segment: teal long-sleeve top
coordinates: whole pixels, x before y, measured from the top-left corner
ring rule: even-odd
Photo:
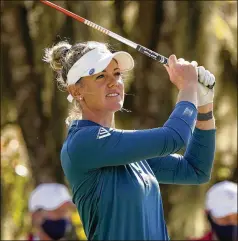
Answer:
[[[74,121],[69,130],[68,134],[61,151],[61,161],[63,170],[72,190],[73,196],[73,201],[76,205],[83,224],[84,230],[88,240],[169,240],[163,212],[163,207],[159,183],[188,184],[200,184],[209,181],[215,152],[215,130],[200,130],[195,128],[197,109],[192,103],[184,101],[178,103],[163,127],[145,130],[120,130],[107,128],[88,120],[80,120]],[[186,150],[184,156],[175,153],[185,146]]]

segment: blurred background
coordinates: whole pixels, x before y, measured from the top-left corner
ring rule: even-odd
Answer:
[[[176,102],[177,89],[170,83],[164,66],[129,47],[54,10],[38,1],[21,1],[1,1],[1,112],[1,240],[24,240],[31,227],[28,211],[28,196],[36,185],[46,182],[57,182],[67,184],[61,168],[59,152],[67,131],[65,121],[70,105],[66,99],[67,93],[60,91],[57,87],[54,74],[47,64],[42,61],[43,50],[62,40],[67,40],[71,43],[93,40],[109,43],[114,49],[128,51],[135,58],[136,67],[126,78],[126,90],[127,94],[124,107],[132,112],[121,112],[116,115],[116,124],[118,128],[131,129],[151,128],[164,125]],[[71,1],[55,1],[53,2],[104,27],[165,56],[175,54],[190,61],[195,60],[215,75],[217,81],[214,101],[217,132],[216,153],[211,182],[199,186],[161,185],[161,189],[166,219],[170,236],[174,240],[200,236],[207,229],[204,214],[204,200],[207,189],[216,182],[226,180],[237,182],[237,1],[231,1]],[[79,216],[76,211],[72,217],[78,239],[85,239]]]

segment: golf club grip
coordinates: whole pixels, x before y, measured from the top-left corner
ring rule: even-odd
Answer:
[[[168,64],[168,58],[165,57],[149,49],[138,44],[136,48],[137,52],[138,50],[139,52],[144,54],[153,59],[158,61],[163,64]]]
[[[140,45],[137,45],[136,50],[139,51],[139,52],[144,54],[153,59],[158,61],[163,64],[168,64],[168,58],[165,57],[147,48]],[[214,89],[213,88],[215,84],[215,81],[213,85],[210,85],[206,86],[210,89]],[[199,74],[198,76],[198,80],[200,83],[199,78]]]

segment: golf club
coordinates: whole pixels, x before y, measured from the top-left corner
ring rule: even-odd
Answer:
[[[94,23],[63,8],[49,1],[45,0],[39,0],[43,3],[77,20],[78,21],[83,23],[117,40],[131,47],[153,59],[158,61],[163,64],[168,64],[168,58],[165,57],[141,45],[135,43],[113,32]],[[215,83],[215,81],[213,85],[209,85],[207,86],[210,90],[214,87]]]

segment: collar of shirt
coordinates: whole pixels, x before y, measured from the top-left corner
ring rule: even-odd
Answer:
[[[71,125],[70,128],[77,127],[92,126],[100,126],[99,124],[89,120],[74,120]]]

